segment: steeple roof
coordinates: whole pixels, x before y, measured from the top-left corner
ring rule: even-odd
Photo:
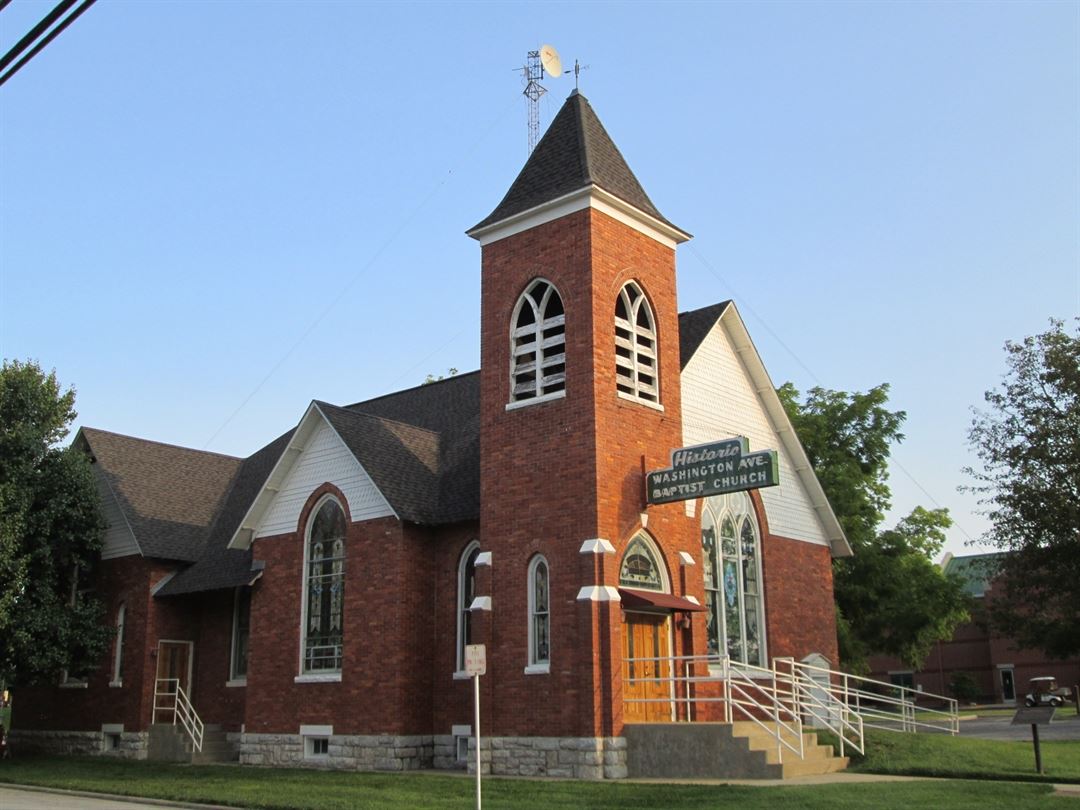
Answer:
[[[649,198],[610,137],[586,98],[575,89],[564,104],[499,205],[486,218],[470,229],[470,233],[590,186],[597,186],[649,216],[681,232],[661,214]]]

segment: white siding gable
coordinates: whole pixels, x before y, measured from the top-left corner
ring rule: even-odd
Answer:
[[[349,511],[354,522],[390,516],[394,513],[367,473],[331,427],[319,416],[320,422],[273,499],[259,524],[255,537],[267,537],[296,531],[302,508],[313,491],[325,482],[333,483],[347,498]]]
[[[102,509],[102,513],[107,525],[102,546],[101,559],[109,559],[140,554],[139,546],[114,494],[99,466],[95,465],[93,469]]]
[[[785,448],[721,319],[714,326],[684,369],[681,377],[684,447],[742,435],[748,438],[751,451],[774,449],[778,454],[780,486],[759,489],[772,534],[829,546],[828,538],[805,487],[796,472],[790,455]]]

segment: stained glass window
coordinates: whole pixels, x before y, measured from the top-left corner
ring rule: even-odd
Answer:
[[[530,591],[529,595],[530,611],[530,644],[529,665],[547,664],[550,659],[550,606],[548,565],[543,557],[535,557],[530,566]]]
[[[702,533],[708,653],[717,656],[728,655],[733,661],[760,666],[765,666],[763,607],[760,560],[760,538],[750,498],[745,492],[706,498],[702,514]]]
[[[666,590],[656,555],[650,543],[643,534],[638,534],[631,541],[624,555],[620,573],[620,585],[633,588],[661,591]]]
[[[467,547],[462,556],[459,564],[458,581],[458,640],[456,658],[456,671],[463,671],[465,667],[465,647],[473,642],[472,637],[472,627],[470,607],[475,597],[476,560],[480,552],[479,544],[475,541]]]
[[[343,637],[344,558],[344,545],[346,522],[342,507],[332,498],[326,498],[318,508],[309,528],[307,575],[306,579],[307,607],[304,647],[304,673],[340,672],[342,663]]]

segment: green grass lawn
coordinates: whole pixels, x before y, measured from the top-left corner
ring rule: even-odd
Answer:
[[[22,758],[0,763],[0,782],[16,783],[275,810],[372,810],[391,807],[412,810],[466,810],[474,806],[474,781],[463,777],[426,774],[380,774],[230,766],[183,766],[93,758]],[[987,783],[954,781],[922,781],[791,787],[755,787],[716,785],[684,785],[508,779],[485,779],[484,804],[488,809],[509,808],[516,810],[623,810],[627,808],[654,808],[666,810],[701,810],[737,807],[741,810],[765,810],[781,806],[795,810],[845,810],[852,808],[983,810],[990,807],[1059,809],[1067,800],[1052,798],[1049,785]]]
[[[1045,741],[1041,742],[1042,760],[1046,775],[1041,777],[1035,771],[1032,742],[987,740],[935,734],[906,734],[872,731],[867,733],[866,756],[854,761],[849,769],[854,772],[959,778],[1045,781],[1067,783],[1080,783],[1080,741]]]

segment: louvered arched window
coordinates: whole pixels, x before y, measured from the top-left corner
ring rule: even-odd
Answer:
[[[615,363],[617,391],[623,396],[659,405],[659,395],[657,341],[655,323],[650,305],[640,286],[634,282],[628,282],[619,293],[615,308]]]
[[[518,301],[512,321],[511,334],[510,402],[517,402],[553,396],[564,392],[566,376],[565,339],[565,317],[562,300],[556,288],[547,280],[535,279],[527,288]]]

